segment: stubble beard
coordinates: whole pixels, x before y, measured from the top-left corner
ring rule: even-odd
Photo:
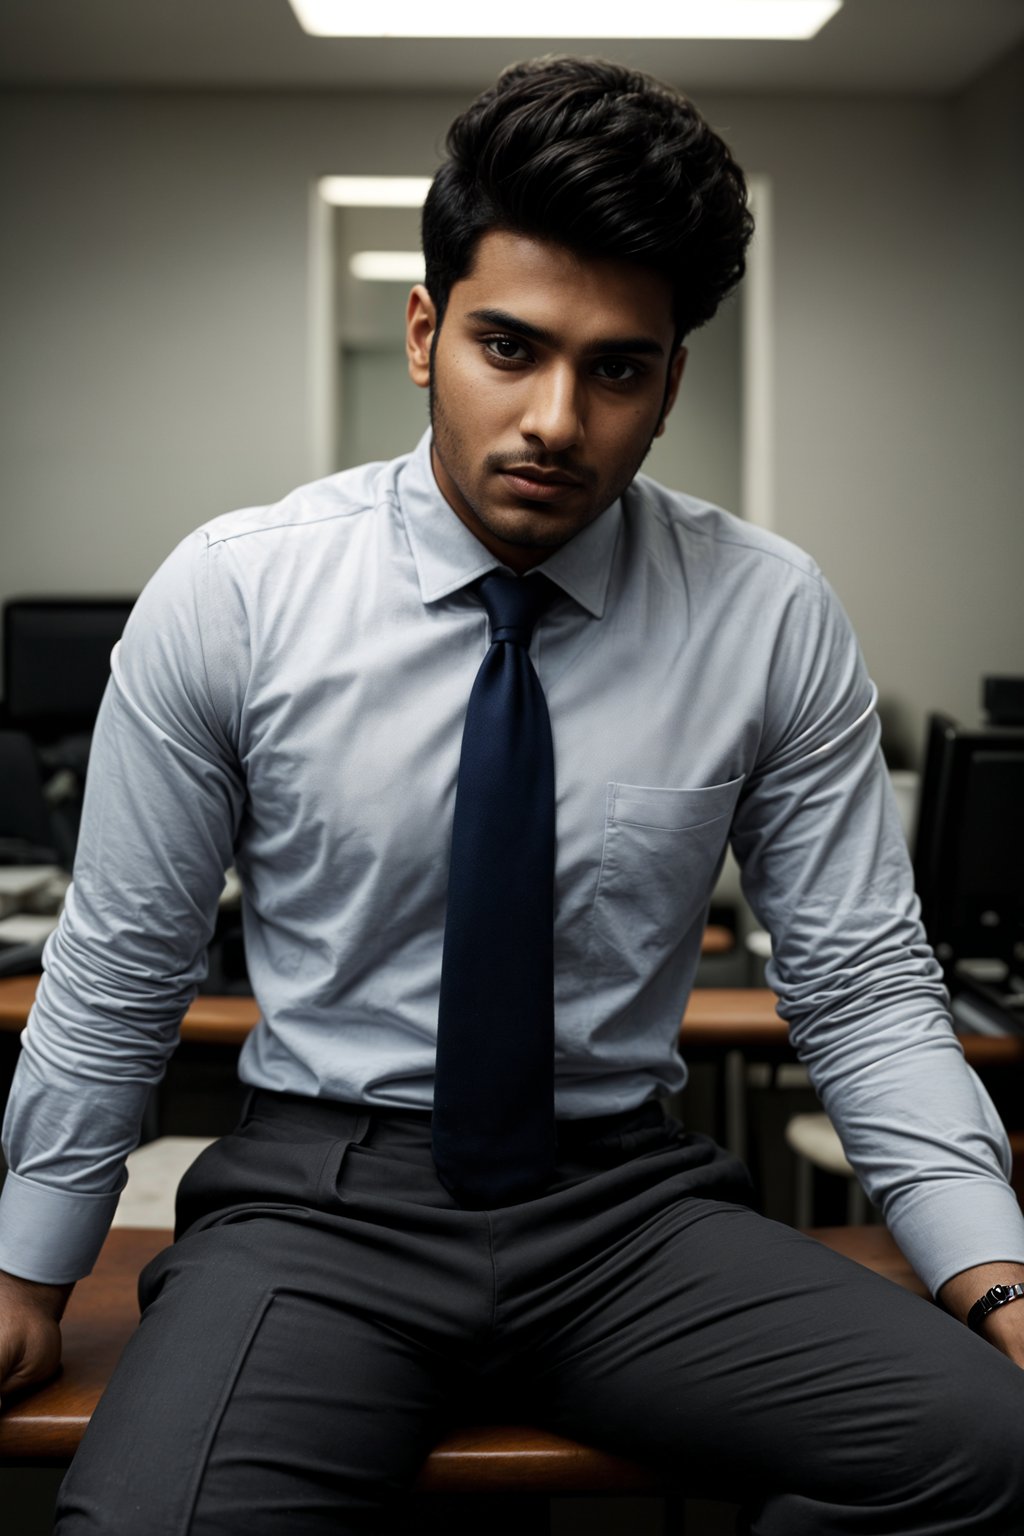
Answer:
[[[471,495],[468,487],[453,471],[453,455],[448,452],[449,447],[458,444],[458,435],[451,430],[450,421],[436,386],[435,359],[439,331],[435,333],[431,354],[428,393],[428,408],[435,453],[468,508],[484,528],[511,545],[540,549],[555,549],[568,542],[574,535],[599,517],[623,494],[639,472],[655,441],[656,431],[652,433],[642,453],[626,477],[604,499],[598,511],[583,525],[567,535],[555,518],[549,528],[543,524],[537,529],[495,527],[486,509]],[[538,467],[570,469],[568,465],[559,463],[557,456],[534,455]],[[503,455],[495,455],[484,459],[483,469],[497,470],[508,465],[502,463]],[[590,483],[596,486],[596,479],[590,475]],[[515,462],[523,462],[521,454]],[[571,473],[580,473],[574,467]]]

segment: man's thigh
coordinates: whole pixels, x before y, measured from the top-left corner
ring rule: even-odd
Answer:
[[[750,1502],[756,1531],[781,1536],[864,1532],[989,1532],[1017,1536],[1024,1527],[1024,1373],[942,1311],[803,1236],[738,1205],[684,1198],[607,1252],[590,1292],[581,1278],[558,1298],[548,1345],[536,1360],[535,1396],[552,1428],[667,1466],[690,1490]]]
[[[338,1264],[351,1266],[352,1256],[336,1238],[290,1222],[265,1217],[211,1228],[183,1239],[156,1261],[145,1282],[152,1298],[91,1424],[62,1490],[58,1506],[60,1536],[146,1532],[146,1536],[253,1536],[373,1530],[389,1501],[407,1486],[440,1430],[448,1395],[458,1382],[457,1363],[441,1369],[425,1335],[418,1338],[377,1315],[371,1263],[364,1270],[365,1305],[354,1305],[352,1283],[332,1283],[323,1273],[330,1248]],[[421,1294],[424,1324],[430,1301]]]
[[[184,1234],[149,1266],[140,1281],[143,1318],[95,1414],[58,1501],[61,1536],[91,1532],[189,1536],[270,1536],[372,1530],[379,1510],[410,1481],[443,1427],[445,1405],[464,1390],[464,1368],[481,1325],[490,1318],[491,1277],[485,1216],[457,1212],[433,1178],[428,1148],[414,1159],[407,1144],[424,1136],[353,1111],[258,1097],[237,1131],[205,1152],[183,1180],[178,1207]]]

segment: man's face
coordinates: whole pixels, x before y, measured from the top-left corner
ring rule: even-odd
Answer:
[[[411,292],[407,317],[407,348],[413,381],[431,389],[434,473],[441,491],[457,515],[492,553],[517,572],[529,570],[594,520],[629,486],[672,407],[685,359],[685,348],[673,349],[672,291],[666,278],[627,261],[581,258],[563,246],[504,231],[490,231],[480,240],[470,272],[453,286],[440,332],[430,295],[421,284]]]

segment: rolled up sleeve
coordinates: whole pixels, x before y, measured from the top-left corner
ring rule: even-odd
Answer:
[[[862,1182],[909,1260],[934,1293],[954,1273],[989,1260],[1024,1261],[1024,1221],[1007,1177],[1011,1161],[1006,1136],[987,1092],[969,1067],[952,1029],[942,974],[923,933],[907,848],[880,748],[874,693],[846,616],[824,582],[816,604],[805,603],[778,654],[762,756],[739,808],[732,838],[750,904],[773,939],[768,974],[791,1038]]]
[[[238,596],[212,567],[209,543],[202,529],[179,546],[142,593],[112,658],[112,672],[94,733],[74,875],[60,922],[44,952],[44,973],[26,1030],[4,1124],[3,1145],[11,1172],[0,1200],[0,1268],[27,1278],[64,1283],[89,1271],[103,1240],[124,1182],[124,1160],[136,1144],[148,1094],[165,1070],[183,1016],[205,971],[205,958],[243,804],[243,784],[231,738],[233,707],[246,657],[244,614]]]

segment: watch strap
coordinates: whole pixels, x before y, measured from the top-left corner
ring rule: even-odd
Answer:
[[[983,1294],[972,1306],[967,1316],[968,1325],[974,1332],[979,1332],[986,1319],[993,1311],[1010,1302],[1024,1298],[1024,1283],[996,1284]]]

